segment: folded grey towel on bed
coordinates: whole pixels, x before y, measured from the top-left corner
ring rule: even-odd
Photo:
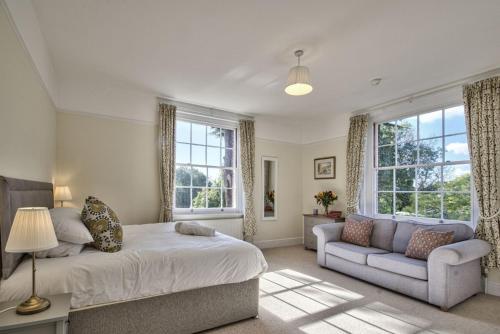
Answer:
[[[210,227],[203,226],[196,222],[177,222],[175,226],[175,231],[178,233],[187,235],[204,236],[215,236],[215,229]]]

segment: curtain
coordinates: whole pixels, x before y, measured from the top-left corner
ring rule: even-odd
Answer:
[[[480,220],[476,229],[476,237],[491,243],[492,251],[482,259],[482,265],[486,273],[491,268],[500,268],[500,219],[499,204],[500,196],[499,192],[500,158],[500,77],[495,77],[463,86],[463,93],[467,131],[474,184],[478,199]]]
[[[254,193],[255,165],[255,139],[254,120],[240,120],[239,125],[240,132],[241,160],[241,166],[244,192],[245,202],[245,207],[243,227],[243,232],[244,240],[252,242],[253,238],[256,233],[256,223],[253,191]]]
[[[365,156],[368,127],[368,115],[351,116],[348,135],[346,159],[347,164],[346,177],[346,200],[347,204],[346,215],[357,213],[359,205],[359,199],[363,181],[365,160]]]
[[[167,104],[159,104],[159,127],[160,157],[159,161],[160,183],[160,194],[161,204],[159,222],[171,222],[173,219],[172,211],[173,205],[175,168],[175,137],[176,115],[176,106]]]

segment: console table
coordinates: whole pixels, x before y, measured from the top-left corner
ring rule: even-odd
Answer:
[[[312,230],[315,225],[333,223],[345,222],[345,218],[332,218],[324,215],[303,214],[303,229],[304,247],[305,249],[316,250],[317,248],[317,237],[313,234]]]

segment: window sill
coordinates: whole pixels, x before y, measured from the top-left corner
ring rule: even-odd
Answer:
[[[173,220],[176,221],[199,220],[209,220],[228,219],[232,219],[243,218],[243,213],[237,212],[233,212],[231,213],[177,213],[179,214],[174,213]]]

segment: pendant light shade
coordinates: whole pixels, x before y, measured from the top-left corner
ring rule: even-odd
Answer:
[[[285,90],[287,94],[295,96],[299,96],[309,94],[313,89],[311,83],[309,69],[306,67],[300,65],[300,58],[303,54],[303,50],[298,50],[294,52],[298,59],[298,65],[290,69],[288,76],[287,84]]]

